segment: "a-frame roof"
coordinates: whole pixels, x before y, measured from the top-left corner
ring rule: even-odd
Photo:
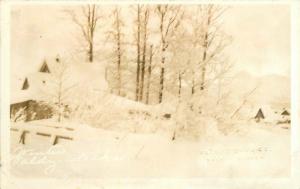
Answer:
[[[255,117],[255,119],[260,118],[264,119],[265,117],[261,109],[262,108],[260,108],[257,113]]]
[[[280,114],[283,115],[290,115],[290,113],[286,110],[285,110]]]
[[[44,61],[39,71],[40,72],[46,73],[50,73],[50,70],[48,65],[46,61]]]

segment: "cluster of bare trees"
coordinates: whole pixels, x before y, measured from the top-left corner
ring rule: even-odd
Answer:
[[[137,5],[137,10],[136,12],[137,16],[136,23],[137,27],[136,34],[136,42],[137,52],[136,65],[137,63],[136,70],[136,89],[135,100],[138,101],[143,101],[144,93],[145,76],[146,64],[146,60],[148,36],[149,30],[148,32],[149,11],[149,7],[145,6]]]
[[[167,95],[173,94],[181,99],[184,93],[192,96],[203,91],[211,84],[222,77],[230,67],[224,54],[224,50],[230,41],[228,36],[222,30],[222,16],[225,10],[224,7],[210,4],[206,5],[193,5],[189,6],[173,5],[138,5],[127,7],[118,6],[110,9],[107,17],[100,15],[100,8],[95,5],[89,5],[81,8],[81,12],[82,20],[75,12],[69,11],[73,21],[81,31],[83,39],[85,39],[86,53],[89,61],[93,63],[95,54],[101,53],[101,51],[95,53],[94,40],[95,32],[108,33],[111,44],[108,48],[112,55],[109,64],[113,64],[109,71],[111,75],[108,80],[112,84],[113,92],[119,95],[128,97],[144,103],[161,103]],[[112,23],[106,32],[96,27],[99,21],[106,23]]]

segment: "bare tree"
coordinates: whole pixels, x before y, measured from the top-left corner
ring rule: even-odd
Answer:
[[[114,55],[116,61],[117,69],[117,94],[120,95],[121,95],[122,82],[121,63],[122,65],[123,49],[122,45],[123,43],[123,39],[124,33],[123,35],[122,28],[124,27],[124,23],[121,18],[121,9],[117,7],[113,10],[113,17],[114,21],[113,24],[113,30],[109,33],[113,40],[114,46],[115,46]]]
[[[137,57],[136,64],[137,62],[136,71],[136,87],[135,100],[138,101],[139,101],[140,87],[140,64],[141,52],[140,54],[141,48],[141,15],[141,5],[137,5],[137,22],[136,20],[137,29],[136,33],[137,37],[136,42],[137,53]]]
[[[170,39],[174,34],[180,23],[183,14],[180,6],[172,5],[157,5],[156,10],[158,16],[160,21],[159,22],[159,26],[161,45],[161,63],[159,91],[159,97],[158,99],[160,104],[162,102],[164,87],[165,66],[166,56],[166,52],[168,48],[170,41]]]
[[[68,10],[67,13],[71,16],[72,20],[79,28],[83,37],[84,41],[84,48],[86,52],[87,56],[89,62],[93,62],[94,58],[94,39],[95,33],[97,30],[97,25],[101,17],[97,10],[98,8],[97,6],[93,4],[88,4],[90,5],[82,6],[81,9],[81,14],[78,13],[72,10]]]
[[[182,71],[179,71],[178,74],[178,97],[180,98],[181,97],[182,89],[182,80],[183,74],[186,72]]]
[[[169,51],[172,53],[171,61],[170,65],[172,69],[170,69],[171,74],[174,79],[172,84],[174,87],[174,89],[179,89],[175,92],[177,92],[177,96],[179,99],[182,97],[183,87],[183,83],[187,83],[188,79],[188,75],[190,75],[189,70],[192,70],[190,65],[191,59],[191,50],[192,52],[190,41],[187,34],[187,30],[185,25],[184,20],[183,20],[172,40]]]
[[[146,59],[147,49],[148,31],[149,12],[149,7],[146,6],[144,9],[143,16],[142,26],[143,38],[143,44],[141,68],[141,78],[139,94],[139,101],[143,101],[144,90],[144,86],[145,70]]]
[[[58,115],[58,122],[60,122],[62,117],[63,107],[63,102],[62,104],[63,98],[63,88],[64,76],[66,69],[66,67],[65,66],[61,66],[61,69],[58,70],[57,75],[57,94],[56,98],[57,96],[56,102],[55,104],[57,105]]]
[[[147,68],[147,79],[146,94],[146,104],[149,104],[149,100],[150,88],[151,79],[152,69],[152,61],[154,53],[153,50],[153,45],[150,46],[149,60]]]
[[[207,71],[207,66],[213,64],[215,59],[222,58],[221,54],[222,54],[224,49],[229,43],[229,37],[224,34],[221,30],[221,17],[226,9],[224,7],[211,4],[207,5],[201,5],[197,7],[196,17],[192,25],[194,30],[195,45],[200,45],[200,50],[201,57],[199,61],[199,66],[201,70],[200,81],[200,90],[204,90],[205,86]],[[218,60],[221,61],[223,60]]]
[[[61,60],[61,58],[56,58],[56,62],[52,63],[51,69],[52,68],[49,79],[49,81],[44,81],[45,83],[48,87],[46,91],[41,89],[41,92],[44,93],[47,98],[47,99],[46,103],[51,105],[54,109],[54,113],[57,114],[57,121],[60,123],[66,112],[68,104],[69,99],[71,95],[72,91],[77,84],[76,82],[72,82],[71,80],[71,76],[69,70],[69,66],[66,62]]]

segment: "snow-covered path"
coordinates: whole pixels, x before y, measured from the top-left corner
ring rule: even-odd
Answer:
[[[169,178],[218,177],[289,177],[290,151],[290,137],[289,130],[268,126],[253,125],[249,126],[241,126],[239,132],[233,133],[227,136],[223,135],[211,138],[207,137],[197,140],[191,140],[179,138],[174,141],[170,140],[171,136],[167,133],[136,133],[109,131],[98,128],[92,128],[88,126],[78,126],[74,141],[64,141],[60,144],[52,147],[47,140],[32,136],[30,141],[25,145],[18,144],[16,134],[12,133],[12,173],[17,177],[52,177],[59,178],[64,177],[73,178],[77,177],[92,178],[156,178],[160,177]]]

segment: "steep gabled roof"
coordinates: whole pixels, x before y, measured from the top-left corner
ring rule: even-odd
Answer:
[[[50,73],[50,70],[48,65],[46,61],[44,59],[44,61],[40,69],[39,68],[39,72],[48,73]]]
[[[255,117],[255,119],[261,118],[264,119],[265,117],[263,113],[261,108],[260,108],[257,113]]]
[[[290,115],[290,113],[286,110],[285,110],[280,114],[283,115]]]

